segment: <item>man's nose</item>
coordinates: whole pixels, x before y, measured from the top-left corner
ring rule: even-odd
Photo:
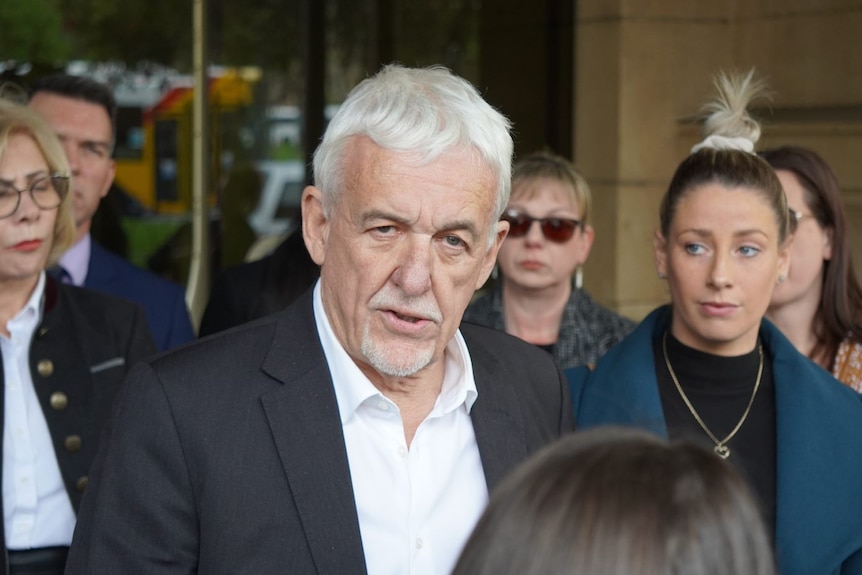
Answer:
[[[428,291],[431,285],[431,273],[433,265],[431,241],[415,238],[408,242],[405,246],[401,264],[395,275],[395,281],[406,295],[419,295]]]
[[[78,148],[75,143],[67,140],[63,140],[63,148],[73,176],[79,173],[79,153]]]

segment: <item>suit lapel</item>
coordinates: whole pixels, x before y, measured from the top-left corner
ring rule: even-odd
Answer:
[[[474,345],[470,348],[478,397],[471,411],[471,417],[489,492],[493,490],[502,478],[520,462],[526,458],[528,453],[523,419],[515,390],[503,370],[489,354],[483,354],[481,348]]]
[[[84,286],[97,289],[103,289],[112,284],[116,275],[116,270],[109,260],[108,252],[93,240],[91,243],[91,251]]]
[[[271,347],[262,367],[269,374],[284,383],[282,387],[263,396],[262,402],[318,574],[348,574],[365,575],[366,568],[341,421],[328,367],[316,335],[309,292],[292,310],[298,311],[282,315]]]

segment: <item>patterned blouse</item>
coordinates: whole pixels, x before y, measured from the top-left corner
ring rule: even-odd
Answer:
[[[835,378],[860,393],[862,393],[862,344],[852,341],[849,339],[844,339],[840,344],[836,355],[832,373]]]
[[[636,323],[629,319],[621,316],[597,303],[582,289],[574,289],[564,310],[558,340],[551,351],[561,369],[582,365],[593,364],[611,347],[620,341],[634,329]],[[471,304],[464,314],[464,321],[475,323],[505,332],[505,321],[503,309],[501,282],[497,282],[489,291]]]

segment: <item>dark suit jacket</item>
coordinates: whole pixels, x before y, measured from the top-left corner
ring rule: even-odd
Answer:
[[[108,251],[93,241],[84,287],[121,297],[139,304],[144,310],[149,327],[159,350],[164,350],[175,347],[194,339],[194,333],[182,287],[135,266],[124,259]]]
[[[280,313],[200,341],[134,369],[116,404],[113,429],[97,459],[89,492],[83,504],[67,568],[67,574],[205,573],[212,574],[364,574],[366,569],[345,444],[330,374],[315,328],[310,290],[297,303]],[[471,415],[489,489],[527,455],[572,428],[571,406],[563,376],[547,353],[500,332],[466,324],[461,327],[471,354],[478,393]]]
[[[30,369],[35,389],[50,432],[61,474],[74,509],[78,511],[83,491],[87,486],[89,469],[96,454],[102,427],[108,419],[112,402],[131,365],[157,353],[140,306],[114,297],[59,283],[49,277],[46,282],[43,318],[35,332],[29,348]],[[3,420],[5,394],[0,394],[0,428]],[[2,521],[0,521],[0,546],[4,542]],[[0,573],[6,574],[6,562],[0,562]],[[4,373],[0,368],[0,383]]]
[[[273,253],[259,260],[228,268],[216,277],[200,326],[199,335],[203,337],[265,316],[284,309],[306,291],[319,278],[319,266],[309,257],[300,228],[283,241]]]
[[[862,575],[862,492],[858,479],[862,474],[862,398],[798,352],[773,324],[764,319],[760,329],[760,337],[773,368],[777,433],[776,552],[781,575]],[[657,383],[652,341],[664,332],[671,316],[667,308],[660,308],[647,317],[633,333],[606,354],[591,373],[581,367],[568,370],[578,423],[581,428],[612,424],[642,427],[662,437],[668,434]]]

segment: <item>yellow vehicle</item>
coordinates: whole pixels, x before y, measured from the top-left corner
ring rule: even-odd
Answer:
[[[134,75],[115,83],[115,95],[118,104],[117,141],[115,150],[117,186],[148,210],[158,214],[187,214],[190,208],[192,179],[191,156],[193,87],[190,77],[173,73],[163,73],[141,79]],[[217,184],[228,153],[224,148],[224,134],[232,115],[252,105],[254,84],[259,80],[260,72],[257,68],[212,68],[210,72],[209,97],[212,182]],[[209,191],[211,206],[216,200],[215,189]]]

